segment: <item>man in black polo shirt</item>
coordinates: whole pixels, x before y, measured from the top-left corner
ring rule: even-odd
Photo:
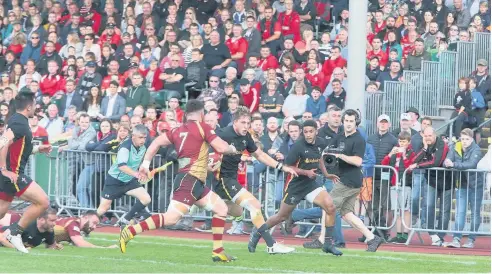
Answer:
[[[210,75],[216,76],[222,79],[225,75],[225,71],[231,61],[231,54],[229,48],[225,44],[220,41],[220,36],[217,31],[213,31],[210,35],[210,43],[203,46],[201,50],[204,57],[203,60],[205,62],[206,66],[210,71]]]
[[[183,97],[185,93],[185,79],[187,74],[185,69],[179,66],[180,58],[177,54],[173,54],[170,56],[171,64],[170,68],[165,69],[164,73],[160,73],[159,79],[163,80],[165,89],[159,92],[159,98],[167,101],[171,98],[175,98],[179,99]],[[164,102],[158,102],[162,104]]]
[[[304,199],[321,207],[326,213],[327,217],[325,220],[326,231],[324,244],[322,249],[324,252],[339,256],[344,254],[333,245],[332,237],[335,223],[335,217],[336,211],[331,198],[326,189],[319,185],[316,181],[317,176],[316,172],[319,166],[319,160],[322,152],[326,145],[326,141],[317,137],[317,123],[313,120],[308,120],[304,122],[302,130],[304,137],[293,144],[284,162],[287,165],[292,167],[300,176],[294,178],[288,175],[285,185],[285,194],[278,212],[267,220],[267,225],[270,228],[288,219],[292,212],[300,202]]]
[[[49,209],[43,213],[37,220],[33,222],[23,231],[21,235],[24,246],[28,248],[33,248],[45,243],[47,248],[58,249],[63,249],[63,245],[55,243],[54,230],[55,222],[57,219],[56,215],[57,211],[53,209]],[[0,245],[6,247],[13,248],[12,244],[8,241],[2,233],[0,236]],[[20,218],[20,216],[16,216],[16,214],[11,214],[11,225],[16,220]],[[8,228],[9,227],[4,227],[2,231]]]
[[[329,141],[326,150],[324,151],[320,161],[320,168],[324,176],[334,181],[335,185],[331,193],[335,207],[340,213],[343,219],[353,227],[360,231],[367,238],[367,251],[371,252],[375,252],[384,240],[378,236],[373,234],[354,213],[354,208],[356,199],[359,194],[363,179],[363,174],[361,170],[362,162],[364,156],[366,143],[364,139],[356,129],[360,121],[359,114],[354,110],[350,109],[344,112],[342,119],[344,126],[344,131]],[[336,174],[329,174],[326,167],[325,161],[327,154],[334,156],[338,162],[338,170],[329,171]],[[341,153],[330,153],[329,150],[336,148],[341,150]]]
[[[267,245],[267,252],[271,254],[282,253],[290,253],[294,251],[294,248],[288,247],[274,241],[268,230],[268,227],[261,212],[261,204],[252,194],[240,185],[237,179],[238,170],[238,166],[241,161],[243,151],[247,151],[259,161],[268,166],[295,176],[298,175],[292,169],[273,159],[257,147],[249,132],[251,123],[251,115],[247,108],[242,106],[233,114],[233,125],[227,127],[222,130],[217,132],[217,136],[231,145],[235,146],[238,152],[237,154],[223,155],[221,166],[218,172],[217,183],[213,189],[221,198],[228,201],[229,213],[231,215],[237,217],[242,215],[242,207],[250,212],[251,220],[255,227],[252,231],[248,248],[250,252],[255,252],[258,241],[263,237]],[[252,246],[251,242],[255,243]]]
[[[337,135],[342,130],[341,123],[341,114],[342,114],[341,110],[338,106],[334,105],[328,107],[328,118],[327,122],[323,127],[319,129],[318,133],[318,137],[323,138],[321,139],[329,140]]]

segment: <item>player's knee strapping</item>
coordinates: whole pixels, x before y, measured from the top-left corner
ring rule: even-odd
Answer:
[[[251,219],[254,225],[258,228],[262,226],[265,222],[265,221],[261,212],[261,210],[252,205],[252,201],[256,200],[256,198],[250,193],[244,189],[242,189],[234,196],[232,201],[249,211],[251,216]]]
[[[186,205],[187,204],[182,203],[172,200],[169,205],[168,208],[167,212],[173,212],[178,213],[181,217],[188,213],[190,209],[190,206]]]

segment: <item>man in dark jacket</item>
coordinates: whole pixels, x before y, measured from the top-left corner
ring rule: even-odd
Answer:
[[[71,105],[75,106],[77,111],[82,111],[83,99],[79,93],[75,92],[75,81],[71,79],[68,79],[65,84],[65,87],[66,93],[61,96],[60,100],[57,100],[57,103],[59,111],[61,117],[67,117],[68,115],[68,110]]]
[[[408,55],[407,60],[405,63],[404,69],[406,70],[417,71],[421,71],[422,63],[422,61],[428,61],[431,59],[429,53],[425,51],[424,44],[424,40],[421,38],[417,38],[415,42],[414,43],[414,50]]]
[[[411,128],[411,119],[410,114],[406,113],[402,113],[400,116],[400,127],[396,129],[392,132],[395,137],[399,136],[399,134],[403,131],[407,132],[412,136],[418,133],[417,131]]]
[[[149,104],[150,97],[150,93],[146,86],[142,84],[143,78],[141,74],[137,72],[130,75],[132,84],[128,89],[126,93],[126,111],[127,113],[131,112],[137,105],[141,105],[145,109]]]
[[[46,52],[40,57],[38,62],[36,66],[36,71],[37,71],[42,75],[44,75],[48,73],[48,62],[52,60],[56,61],[57,64],[59,69],[62,68],[62,64],[63,64],[61,57],[59,55],[55,50],[55,45],[53,42],[50,41],[46,42],[45,47]]]
[[[386,221],[386,215],[390,208],[390,201],[388,197],[390,190],[391,169],[376,169],[375,171],[373,184],[372,219],[376,226],[385,227],[391,226],[392,221],[391,215]],[[388,130],[391,126],[391,121],[389,115],[383,114],[378,117],[377,121],[378,133],[369,136],[367,142],[373,146],[376,157],[376,165],[380,165],[385,156],[389,154],[394,147],[398,145],[398,139]],[[387,232],[382,236],[387,237]]]
[[[440,215],[438,225],[439,229],[447,230],[451,203],[451,194],[453,187],[453,183],[444,181],[445,175],[445,171],[428,170],[419,172],[427,174],[427,181],[423,188],[426,195],[421,196],[426,197],[425,203],[427,210],[423,210],[423,215],[421,217],[422,223],[425,228],[434,229],[436,197],[440,197]],[[447,155],[449,149],[447,145],[442,139],[437,137],[435,130],[431,127],[427,127],[423,132],[423,147],[420,151],[416,151],[414,163],[409,168],[410,170],[417,169],[424,169],[436,167],[441,167]],[[433,246],[442,246],[444,234],[437,235],[429,233],[431,236]],[[419,205],[420,196],[415,197],[412,193],[412,203]],[[427,220],[427,224],[423,218],[424,215]]]
[[[42,47],[40,41],[41,37],[36,33],[34,33],[31,37],[31,41],[27,44],[25,48],[24,48],[20,57],[20,63],[25,66],[27,62],[30,58],[31,59],[37,62],[40,58],[41,54],[41,49]]]

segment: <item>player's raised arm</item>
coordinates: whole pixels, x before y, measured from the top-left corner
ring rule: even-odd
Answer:
[[[172,144],[166,134],[162,134],[152,141],[151,145],[148,147],[140,168],[140,172],[145,172],[145,174],[148,174],[149,169],[151,161],[158,151],[160,147],[167,146],[171,144]]]

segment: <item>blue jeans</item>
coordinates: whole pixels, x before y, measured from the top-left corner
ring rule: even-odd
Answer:
[[[450,218],[452,189],[448,190],[440,190],[435,188],[431,186],[426,186],[426,203],[427,211],[428,212],[424,211],[426,216],[427,221],[426,228],[428,229],[447,230],[449,225]],[[436,216],[435,217],[436,209],[436,202],[439,197],[439,211],[438,224],[436,228],[435,224]],[[437,233],[433,232],[429,232],[429,235],[438,235],[442,240],[447,233],[441,232]]]
[[[426,174],[425,170],[414,170],[412,176],[412,188],[411,207],[412,215],[420,217],[422,225],[426,220],[425,211],[426,213],[426,202],[419,200],[423,197],[425,197],[425,186],[427,185]]]
[[[467,189],[462,188],[456,189],[456,206],[455,231],[463,231],[466,222],[466,218],[467,206],[469,203],[471,211],[471,224],[470,231],[478,231],[481,221],[480,211],[483,198],[483,184],[478,184],[475,189],[471,187]],[[455,233],[453,236],[460,239],[462,238],[462,233]],[[475,240],[476,236],[475,234],[470,234],[468,239]]]
[[[94,202],[91,196],[92,192],[93,179],[93,175],[95,171],[95,167],[94,163],[89,165],[86,165],[80,174],[79,179],[76,186],[76,193],[81,207],[88,208],[94,208]]]
[[[313,219],[322,218],[322,210],[319,206],[307,209],[295,209],[292,213],[292,218],[294,222],[296,222],[305,219]],[[336,244],[345,243],[345,242],[341,225],[342,225],[341,217],[338,211],[336,214],[334,234],[334,239]],[[330,180],[325,180],[324,186],[329,193],[333,187],[333,182]],[[301,232],[303,228],[307,230],[307,226],[301,226]]]

